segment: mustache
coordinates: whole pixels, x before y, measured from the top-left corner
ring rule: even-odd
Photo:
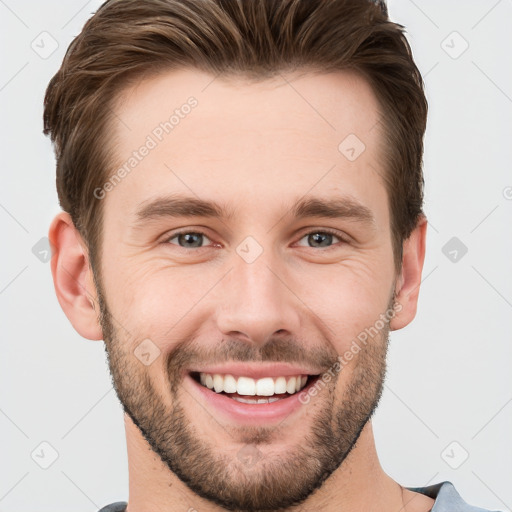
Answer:
[[[197,340],[190,342],[185,341],[177,345],[168,355],[167,367],[169,379],[173,382],[178,382],[183,370],[198,364],[218,364],[230,362],[281,362],[301,364],[317,368],[322,372],[327,371],[337,360],[338,354],[330,342],[322,346],[308,346],[303,343],[291,339],[279,338],[272,338],[263,345],[259,346],[249,341],[232,338],[224,338],[217,344],[208,346],[200,345]]]

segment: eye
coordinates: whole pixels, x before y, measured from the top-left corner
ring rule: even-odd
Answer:
[[[164,241],[173,245],[178,245],[184,249],[193,248],[202,248],[202,242],[204,238],[211,241],[206,235],[205,233],[198,231],[185,231],[174,234],[169,238]],[[177,238],[178,244],[176,244],[171,241]]]
[[[177,245],[184,249],[198,249],[205,248],[203,245],[204,239],[211,241],[206,234],[201,231],[183,231],[181,232],[175,233],[164,241],[173,245]],[[306,233],[300,240],[307,238],[307,243],[310,244],[310,248],[328,249],[333,246],[333,238],[338,240],[342,243],[347,242],[337,231],[326,229],[319,230],[317,229]],[[177,243],[172,241],[176,239]]]
[[[312,244],[312,248],[325,248],[329,249],[332,245],[333,238],[337,238],[341,242],[345,242],[345,239],[336,231],[325,229],[321,230],[315,230],[305,234],[301,239],[307,238],[307,243]]]

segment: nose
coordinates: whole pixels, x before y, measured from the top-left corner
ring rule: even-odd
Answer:
[[[216,318],[217,326],[224,336],[233,336],[251,343],[262,346],[272,337],[277,335],[298,336],[300,325],[302,303],[293,291],[293,281],[285,267],[271,251],[264,251],[256,260],[251,263],[246,262],[243,258],[234,255],[232,269],[222,281],[216,295],[217,299]]]

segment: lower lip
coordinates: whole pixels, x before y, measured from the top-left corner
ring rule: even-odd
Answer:
[[[192,387],[194,395],[199,394],[200,398],[217,411],[226,416],[232,421],[248,424],[263,424],[276,422],[280,422],[290,415],[301,409],[305,404],[301,403],[298,396],[309,388],[310,383],[300,391],[288,397],[271,403],[257,404],[248,404],[239,402],[223,394],[217,393],[202,385],[195,380],[188,374],[185,378],[187,385]]]

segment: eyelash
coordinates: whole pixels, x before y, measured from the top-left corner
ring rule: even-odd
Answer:
[[[209,239],[208,235],[204,231],[198,230],[184,230],[173,233],[169,238],[168,236],[164,241],[164,243],[168,243],[171,245],[176,245],[179,249],[183,249],[184,251],[193,250],[198,251],[202,249],[207,249],[208,247],[191,248],[187,248],[174,244],[170,244],[170,241],[180,235],[187,234],[199,234],[204,236]],[[320,229],[315,229],[310,231],[303,234],[299,240],[301,240],[305,237],[312,234],[329,234],[334,236],[339,239],[342,244],[348,243],[348,241],[345,237],[341,236],[339,232],[335,230],[327,228]],[[335,248],[335,246],[332,246],[324,248],[320,248],[320,250],[325,251]],[[313,247],[307,247],[311,249],[316,249]]]

